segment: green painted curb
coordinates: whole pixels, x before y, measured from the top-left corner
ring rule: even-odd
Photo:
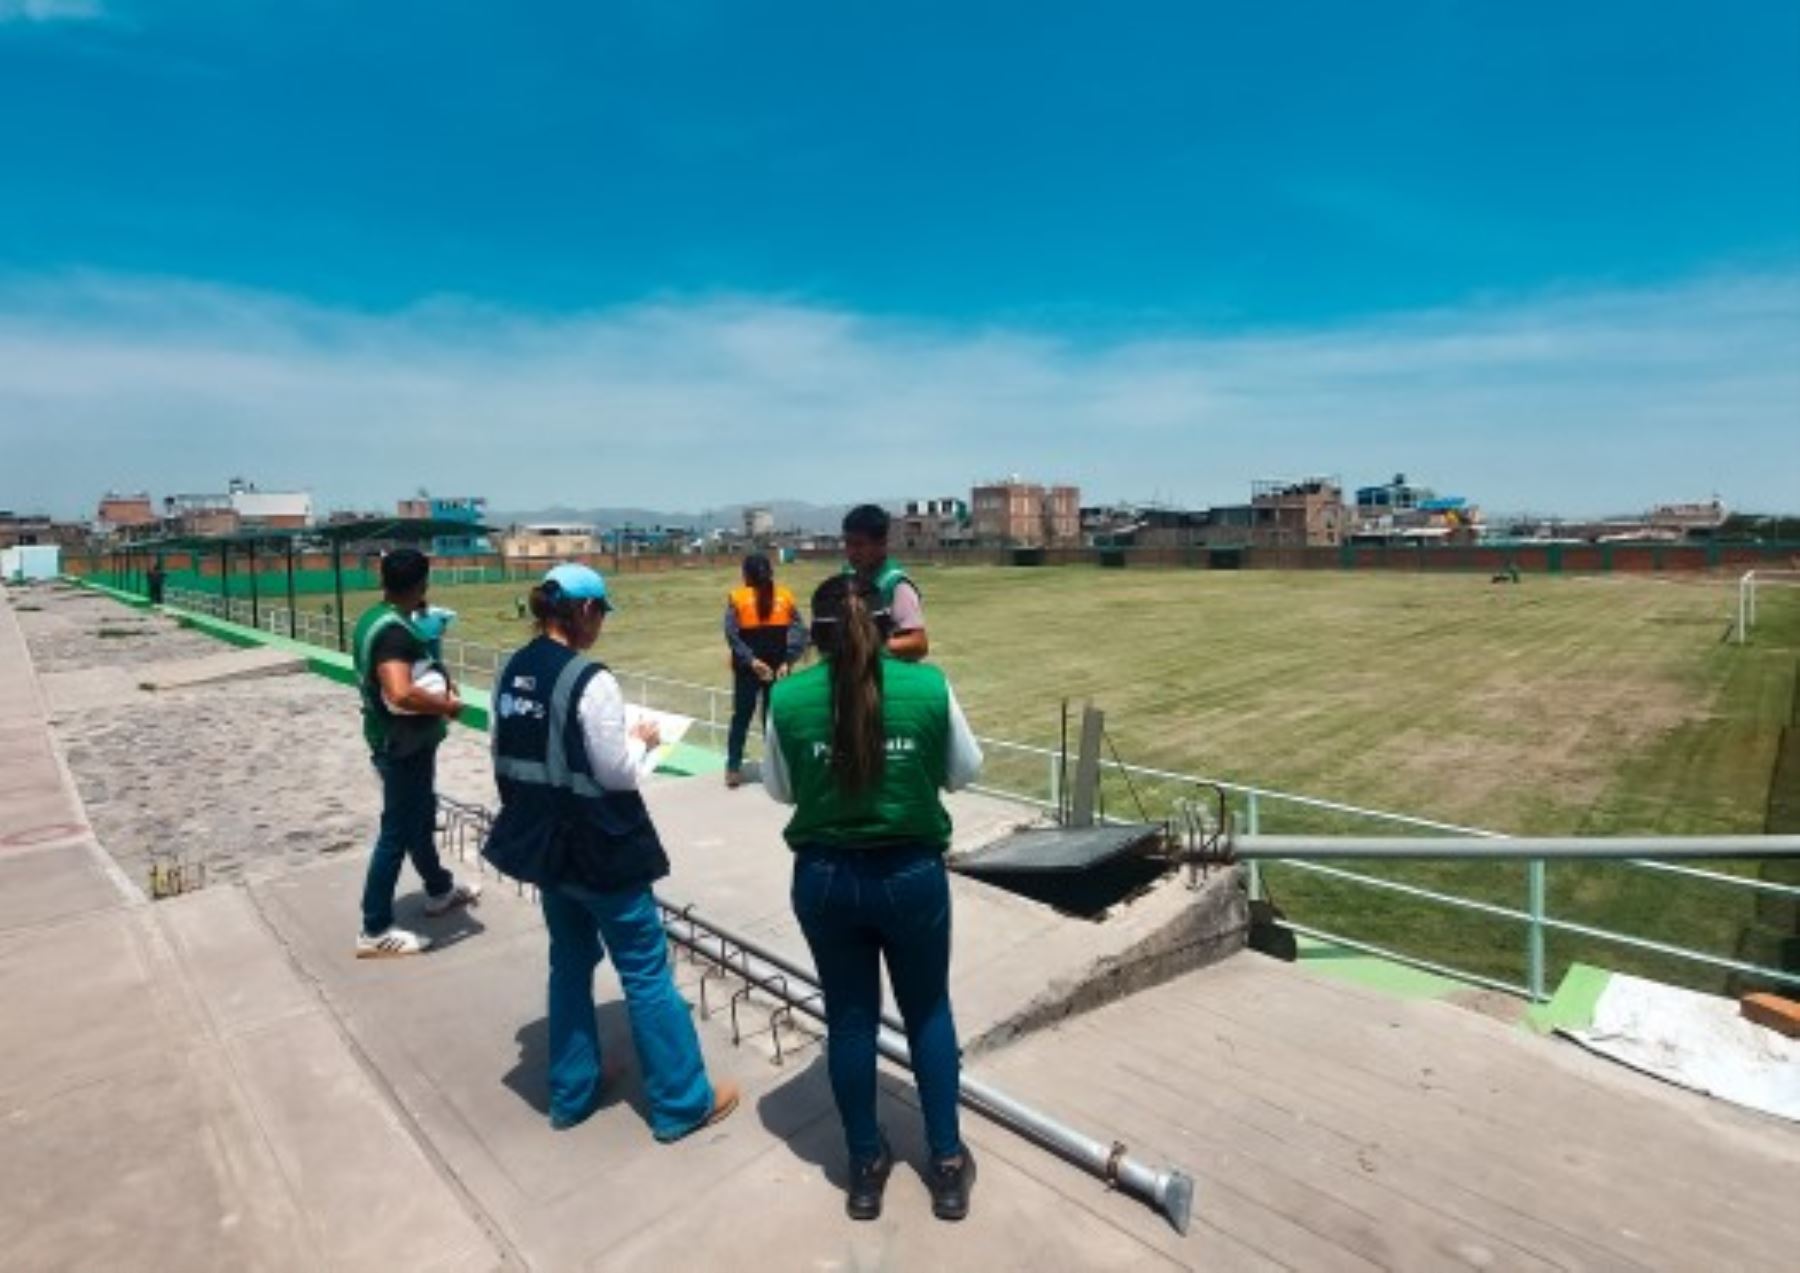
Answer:
[[[1548,1034],[1558,1030],[1584,1029],[1592,1024],[1598,1001],[1609,983],[1612,975],[1608,970],[1579,963],[1571,965],[1553,997],[1546,1003],[1532,1006],[1526,1013],[1525,1023],[1538,1033]]]
[[[1454,992],[1470,989],[1467,984],[1426,971],[1305,936],[1297,936],[1298,963],[1312,972],[1403,998],[1414,999],[1441,999]]]
[[[358,684],[352,656],[333,650],[325,649],[278,634],[264,632],[210,616],[170,606],[158,608],[182,625],[229,644],[243,648],[258,647],[282,650],[303,657],[310,672],[353,688]],[[479,732],[488,732],[491,715],[484,695],[466,702],[455,722]]]
[[[90,581],[77,576],[63,575],[62,581],[93,591],[136,609],[147,609],[151,606],[147,599],[140,595]]]
[[[305,658],[309,672],[354,688],[358,684],[351,656],[274,633],[269,633],[175,606],[151,607],[146,599],[77,577],[65,576],[65,581],[141,609],[154,608],[185,627],[240,648],[260,647],[282,650]],[[670,776],[690,776],[722,772],[725,760],[721,754],[692,744],[678,743],[656,770]],[[455,723],[484,733],[490,730],[491,712],[485,694],[467,701]]]
[[[656,772],[674,776],[695,776],[722,773],[725,766],[725,758],[721,753],[686,742],[679,742],[670,747],[669,752],[657,766]]]

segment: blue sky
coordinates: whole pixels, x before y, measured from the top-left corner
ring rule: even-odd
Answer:
[[[1739,506],[1800,508],[1800,6],[1788,4],[1180,4],[304,3],[0,0],[0,378],[0,504],[78,512],[106,485],[194,490],[237,472],[313,487],[325,504],[382,503],[417,486],[485,492],[500,505],[647,503],[693,508],[746,499],[955,491],[994,471],[1078,481],[1093,498],[1236,499],[1254,476],[1334,472],[1359,482],[1402,470],[1495,507],[1604,511],[1717,492]]]

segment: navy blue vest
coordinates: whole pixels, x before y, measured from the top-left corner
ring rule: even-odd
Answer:
[[[541,886],[568,882],[601,892],[644,886],[669,874],[669,863],[642,797],[637,791],[607,791],[594,779],[577,709],[582,694],[603,666],[542,635],[512,655],[496,684],[491,725],[494,765],[502,805],[482,853],[503,874]]]

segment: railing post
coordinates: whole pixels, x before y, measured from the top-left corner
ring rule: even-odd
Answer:
[[[1258,794],[1254,789],[1246,793],[1246,834],[1255,835],[1260,833]],[[1261,862],[1252,859],[1248,864],[1247,881],[1249,899],[1253,901],[1261,900],[1263,896],[1263,889],[1261,877]]]
[[[1533,859],[1527,865],[1527,882],[1528,886],[1527,911],[1529,917],[1527,937],[1527,986],[1533,1002],[1543,1002],[1547,997],[1545,987],[1545,934],[1544,923],[1546,907],[1546,862],[1542,859]]]
[[[1060,756],[1053,752],[1047,757],[1049,779],[1048,784],[1049,802],[1057,811],[1059,819],[1062,813],[1061,773]]]

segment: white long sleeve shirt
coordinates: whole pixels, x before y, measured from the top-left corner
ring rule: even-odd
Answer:
[[[984,758],[981,749],[951,688],[947,684],[949,736],[947,748],[945,790],[956,791],[966,787],[979,776]],[[761,774],[762,785],[771,798],[783,804],[794,804],[795,800],[779,741],[775,719],[772,715],[767,722]]]
[[[588,684],[576,708],[594,778],[607,790],[636,790],[646,751],[644,742],[628,733],[624,698],[617,679],[608,670],[601,670]]]

